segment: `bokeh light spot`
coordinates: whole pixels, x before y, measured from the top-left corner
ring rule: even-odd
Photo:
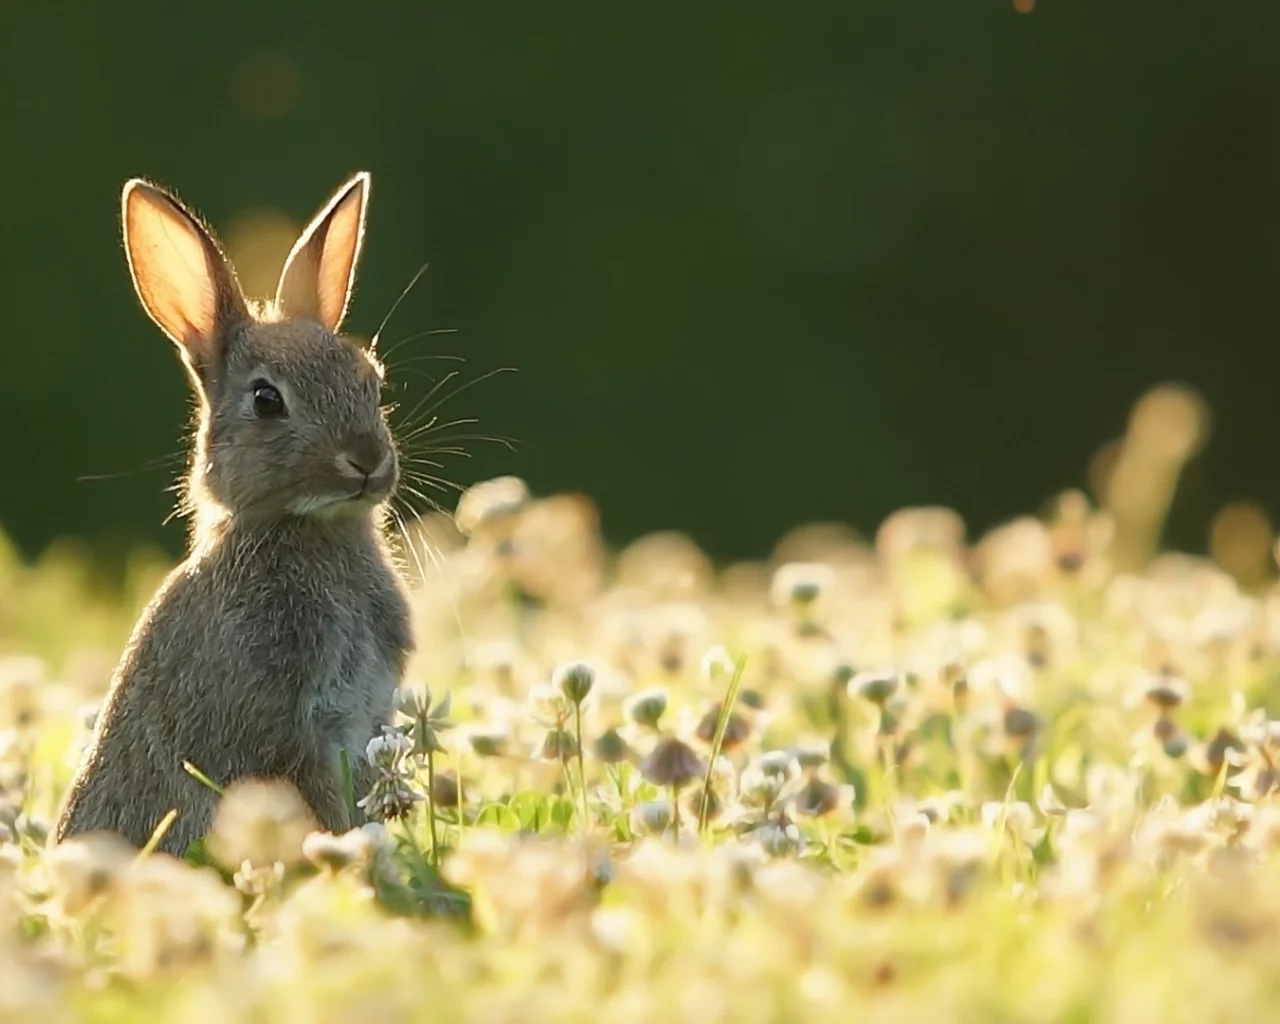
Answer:
[[[1254,585],[1265,580],[1270,572],[1271,551],[1273,537],[1272,524],[1264,510],[1253,502],[1233,502],[1224,506],[1213,519],[1210,531],[1210,552],[1214,561],[1243,584]]]
[[[300,231],[300,226],[280,211],[268,207],[243,212],[233,222],[225,238],[228,253],[237,270],[242,288],[248,297],[263,299],[274,295],[285,260]]]
[[[1177,462],[1185,462],[1199,451],[1207,439],[1209,428],[1208,408],[1198,393],[1185,385],[1163,384],[1147,392],[1133,408],[1129,425],[1129,436],[1132,442],[1150,456]]]
[[[232,77],[232,89],[237,106],[246,116],[257,119],[272,119],[282,117],[294,109],[300,100],[302,88],[301,72],[295,60],[281,53],[265,52],[251,55],[235,67]]]

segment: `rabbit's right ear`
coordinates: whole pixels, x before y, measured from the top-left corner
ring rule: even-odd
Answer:
[[[122,231],[130,272],[139,299],[150,318],[179,347],[190,369],[201,381],[219,363],[228,328],[250,317],[234,271],[211,233],[172,196],[149,182],[132,178],[122,190]]]
[[[286,260],[277,291],[277,305],[285,315],[316,320],[330,332],[339,331],[349,305],[362,246],[370,182],[369,172],[360,172],[353,176],[337,191],[303,231]]]

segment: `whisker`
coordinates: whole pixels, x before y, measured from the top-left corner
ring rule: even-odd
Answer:
[[[470,388],[503,372],[515,372],[515,367],[500,367],[489,371],[470,381],[457,387],[452,391],[442,396],[436,403],[425,410],[424,415],[429,414],[442,405]],[[456,375],[457,371],[452,374],[448,375],[425,397],[423,401],[429,400],[436,391],[452,377]]]
[[[394,352],[404,345],[423,337],[446,334],[452,334],[459,333],[457,328],[438,328],[421,331],[399,340],[392,345],[387,351],[386,356],[388,357]],[[450,357],[442,356],[441,358],[453,358],[463,361],[462,357]]]
[[[442,378],[437,384],[433,386],[411,411],[406,418],[411,422],[425,403],[429,401],[447,382],[460,373],[458,370],[454,370]],[[432,410],[427,408],[425,415],[429,415]]]
[[[500,444],[513,452],[519,440],[498,435],[468,434],[466,435],[449,435],[443,438],[435,439],[435,443],[458,441],[481,441]],[[409,447],[402,442],[402,448],[406,449],[410,454],[421,451],[429,452],[442,449]],[[419,443],[428,443],[434,439],[427,437],[418,439]]]
[[[427,465],[436,468],[443,468],[442,464],[426,457],[432,455],[450,455],[464,457],[469,457],[469,453],[458,446],[457,448],[430,448],[422,449],[409,453],[409,457],[403,460],[403,464],[409,466]]]
[[[425,568],[418,557],[416,549],[409,535],[407,525],[403,517],[393,503],[388,507],[395,521],[407,548],[417,567],[419,576],[419,581],[424,587],[426,583],[425,574]]]
[[[439,417],[432,417],[429,421],[411,429],[408,433],[403,436],[401,440],[408,440],[430,430],[442,430],[454,426],[464,426],[476,424],[478,420],[473,417],[457,419],[446,423],[438,423]],[[400,427],[401,431],[406,427]]]
[[[410,374],[424,378],[429,381],[436,382],[439,378],[433,376],[425,370],[418,367],[398,367],[393,371],[398,377],[404,374]],[[404,386],[403,380],[395,380],[386,386],[392,389],[396,389]]]
[[[420,443],[432,442],[437,444],[455,441],[476,440],[502,444],[512,451],[519,440],[501,435],[473,434],[452,434],[441,437],[433,437],[437,432],[455,426],[473,425],[479,422],[473,418],[438,424],[433,420],[406,433],[402,429],[397,428],[398,439],[402,447],[410,447],[410,443],[416,441]]]
[[[425,587],[425,572],[418,557],[404,518],[393,508],[403,536],[413,555],[415,561],[419,567],[420,577]],[[422,537],[424,551],[440,577],[445,578],[444,567],[440,553],[433,548],[429,538],[424,535]],[[449,602],[458,630],[458,634],[463,643],[467,643],[467,636],[455,593],[451,587],[448,594]],[[421,522],[421,517],[406,505],[406,509],[413,515],[416,522]],[[452,514],[444,513],[452,519]]]
[[[411,469],[415,469],[421,467],[428,467],[443,470],[444,466],[440,463],[429,459],[418,458],[410,462],[405,462],[401,464],[407,474]]]
[[[424,353],[410,356],[403,360],[399,360],[394,363],[387,362],[388,368],[392,374],[398,373],[401,368],[425,361],[449,361],[463,363],[467,361],[465,357],[458,355],[438,353]],[[421,336],[411,336],[400,343],[400,345]]]
[[[181,464],[186,458],[186,452],[176,452],[150,459],[133,468],[110,473],[98,474],[85,474],[75,478],[75,482],[97,482],[121,478],[152,470],[164,468],[173,464]]]
[[[443,492],[449,489],[462,493],[466,488],[453,482],[441,478],[417,475],[411,479],[424,486]],[[435,500],[405,482],[404,489],[425,501],[429,503],[434,510],[447,515],[453,515],[449,511],[439,506]]]
[[[428,269],[429,263],[424,262],[394,302],[372,336],[370,347],[370,351],[376,351],[378,342],[383,331],[400,305]]]

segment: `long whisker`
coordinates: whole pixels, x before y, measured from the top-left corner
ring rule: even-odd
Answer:
[[[481,441],[500,444],[514,452],[519,440],[502,436],[475,434],[466,434],[464,435],[450,435],[440,438],[423,437],[416,440],[417,444],[438,444],[456,441]],[[425,448],[413,447],[402,443],[402,447],[411,453],[418,452],[444,451],[445,450],[431,447]]]
[[[398,372],[401,367],[424,361],[449,361],[463,363],[467,361],[465,357],[458,355],[443,353],[420,353],[392,363],[387,364],[392,373]],[[398,344],[403,344],[427,333],[437,333],[435,332],[422,332],[418,335],[410,336]]]
[[[434,383],[439,379],[420,367],[414,367],[407,366],[403,367],[396,367],[393,372],[399,377],[405,374],[410,374],[424,378],[429,381]],[[388,384],[388,388],[394,390],[402,386],[401,381],[397,380]]]
[[[382,332],[389,322],[400,305],[428,269],[429,263],[424,263],[415,274],[404,289],[393,303],[372,337],[370,345],[370,351],[375,351]]]
[[[455,370],[447,374],[435,385],[427,393],[414,407],[406,418],[410,423],[426,402],[430,401],[433,396],[450,380],[458,375],[461,371]],[[432,409],[427,409],[425,414],[429,415]]]
[[[443,478],[425,474],[406,474],[411,479],[418,483],[442,492],[453,490],[461,493],[465,491],[466,487]],[[407,484],[405,484],[405,489],[427,501],[431,501],[434,506],[434,501]],[[445,512],[447,511],[435,505],[437,511]]]
[[[423,415],[429,415],[445,403],[472,387],[497,375],[504,372],[516,372],[515,367],[499,367],[485,373],[459,386],[441,397],[432,405],[425,410]],[[456,371],[452,374],[448,375],[425,397],[423,401],[429,400],[442,385],[448,381],[451,377],[456,375]],[[410,414],[409,421],[419,411],[415,408],[414,413]]]
[[[415,458],[409,461],[405,461],[401,464],[407,471],[412,468],[425,466],[438,469],[444,469],[443,464],[436,461],[424,458]]]
[[[427,422],[405,432],[405,428],[398,425],[396,429],[399,441],[403,446],[418,438],[426,438],[450,427],[474,425],[480,421],[474,418],[463,418],[438,424],[438,418],[434,417]],[[450,435],[436,439],[437,443],[455,440],[483,440],[495,443],[502,443],[510,447],[519,442],[514,439],[501,436],[483,435]]]
[[[407,548],[418,570],[419,581],[423,586],[426,582],[425,575],[425,568],[418,556],[416,548],[411,539],[404,518],[393,503],[389,508]]]
[[[386,351],[386,358],[404,345],[424,337],[446,334],[454,334],[459,333],[458,328],[438,328],[420,331],[398,340]],[[450,357],[464,361],[461,357]]]
[[[441,556],[433,547],[429,538],[424,535],[422,538],[424,551],[438,574],[443,578],[445,574]],[[449,601],[458,630],[458,634],[463,643],[467,644],[467,636],[455,593],[449,588]],[[393,508],[403,536],[413,555],[415,561],[419,567],[420,576],[425,586],[425,572],[421,565],[404,519]],[[421,516],[409,509],[416,522],[421,522]]]
[[[432,417],[429,421],[414,428],[407,434],[403,436],[401,440],[407,440],[429,430],[440,430],[455,426],[465,426],[479,423],[478,419],[473,417],[457,419],[446,423],[438,423],[438,417]]]
[[[147,460],[134,468],[111,473],[97,474],[85,474],[75,478],[75,482],[97,482],[121,478],[152,470],[164,468],[175,463],[179,464],[186,459],[186,452],[175,452]]]
[[[444,468],[442,463],[425,457],[432,454],[451,455],[462,457],[471,457],[469,453],[460,448],[450,448],[448,449],[427,449],[415,454],[410,458],[403,460],[402,464],[408,468],[415,468],[423,466],[439,469]]]

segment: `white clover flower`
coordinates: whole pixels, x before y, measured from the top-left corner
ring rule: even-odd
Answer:
[[[259,867],[280,863],[288,868],[302,860],[302,845],[305,838],[317,826],[312,812],[295,787],[285,781],[245,778],[229,785],[217,807],[209,837],[209,851],[224,867],[231,868],[246,863]]]
[[[715,684],[726,682],[732,678],[736,668],[734,661],[726,648],[721,645],[715,645],[707,650],[703,656],[700,666],[700,672],[703,678],[709,682]]]
[[[461,495],[455,513],[455,521],[460,532],[465,536],[471,536],[481,532],[499,522],[511,519],[529,504],[531,497],[527,484],[519,478],[512,476],[503,476],[476,483]]]
[[[568,718],[573,710],[569,699],[561,689],[554,685],[540,684],[531,688],[528,695],[528,701],[532,715],[538,723],[551,727],[562,725]]]
[[[804,608],[812,604],[833,586],[836,576],[834,568],[826,563],[804,563],[794,562],[779,566],[772,579],[770,593],[776,607]]]
[[[755,830],[752,835],[755,840],[766,853],[775,857],[785,857],[803,850],[803,839],[796,825],[783,825],[769,823]]]
[[[383,733],[370,739],[366,747],[366,757],[370,765],[384,771],[395,771],[412,748],[412,741],[401,731],[385,729]]]

